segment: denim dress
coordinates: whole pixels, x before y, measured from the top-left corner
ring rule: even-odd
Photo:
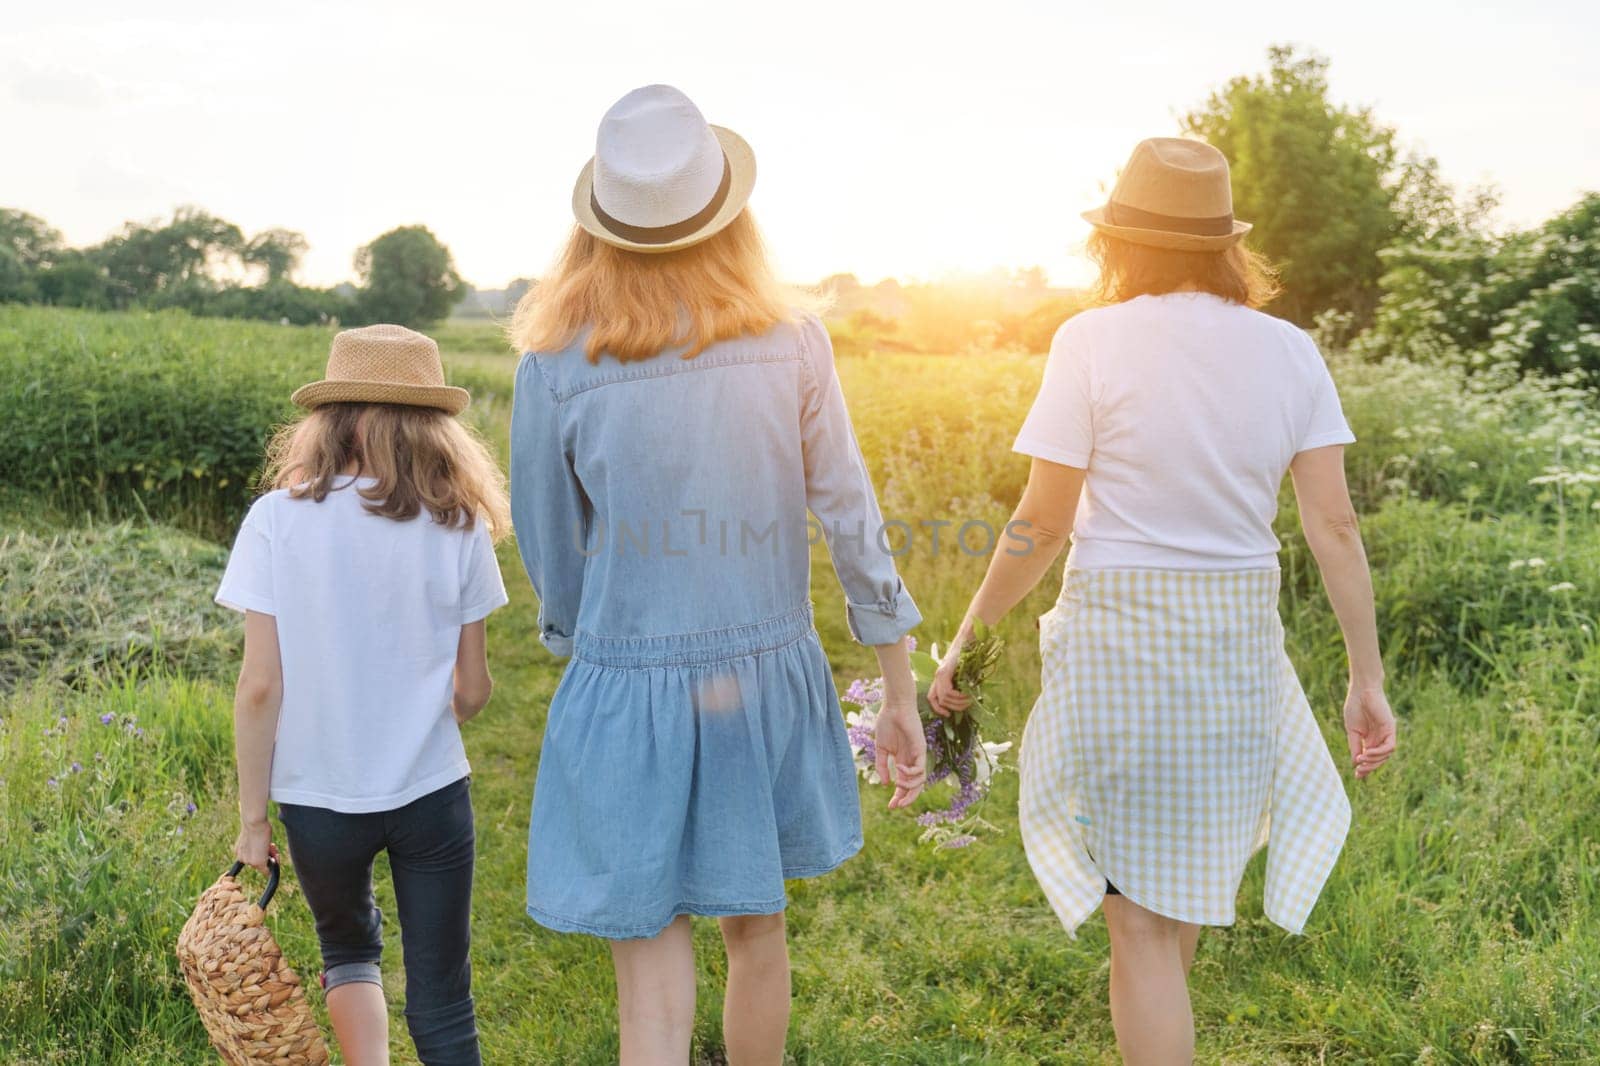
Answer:
[[[617,939],[655,936],[678,915],[774,914],[785,907],[784,880],[829,872],[860,849],[862,838],[854,767],[832,676],[815,630],[808,596],[811,543],[824,536],[846,596],[850,632],[865,644],[894,643],[921,620],[882,539],[883,519],[846,410],[827,333],[815,317],[799,316],[761,335],[718,342],[691,359],[674,349],[642,362],[587,361],[581,335],[563,352],[524,354],[518,370],[511,433],[512,508],[519,550],[540,601],[540,639],[553,654],[572,657],[550,706],[534,795],[528,866],[528,914],[547,928]]]

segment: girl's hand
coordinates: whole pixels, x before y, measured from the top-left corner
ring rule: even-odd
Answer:
[[[263,873],[267,873],[267,861],[269,857],[276,861],[278,857],[278,851],[275,844],[271,843],[271,831],[270,822],[264,820],[259,823],[242,823],[234,848],[235,859]]]
[[[954,676],[965,641],[965,626],[963,631],[946,651],[936,671],[928,693],[928,700],[935,713],[943,718],[968,710],[972,701],[971,696],[961,692],[955,687]]]
[[[1396,748],[1396,721],[1381,685],[1376,687],[1350,688],[1344,707],[1344,722],[1356,776],[1363,779],[1382,765]]]
[[[877,717],[875,734],[876,768],[879,779],[886,784],[893,784],[895,791],[888,806],[892,809],[904,808],[914,802],[926,783],[926,739],[914,701],[885,701]],[[893,757],[893,777],[888,762]]]

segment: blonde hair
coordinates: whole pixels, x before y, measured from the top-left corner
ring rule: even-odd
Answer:
[[[687,346],[683,358],[692,358],[716,341],[763,333],[791,316],[789,295],[774,279],[760,232],[747,208],[716,235],[687,248],[659,254],[634,252],[607,244],[576,225],[552,272],[521,298],[509,331],[519,351],[554,352],[566,347],[587,326],[586,355],[591,363],[607,352],[623,363],[651,358],[668,347]]]
[[[292,497],[323,501],[330,492],[348,483],[347,471],[353,467],[376,483],[358,488],[369,512],[395,520],[411,520],[425,509],[440,524],[470,529],[481,518],[497,542],[511,530],[505,477],[482,438],[443,410],[394,404],[332,403],[317,407],[297,421],[278,428],[269,444],[262,482],[264,489],[287,488]]]
[[[1255,309],[1264,306],[1280,293],[1276,272],[1266,258],[1237,241],[1222,250],[1183,250],[1153,247],[1126,241],[1096,230],[1089,238],[1085,249],[1101,270],[1093,292],[1101,303],[1118,303],[1143,295],[1157,295],[1181,291],[1203,291]]]

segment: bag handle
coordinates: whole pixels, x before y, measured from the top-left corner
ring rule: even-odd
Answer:
[[[267,860],[268,870],[267,885],[258,903],[258,909],[265,910],[277,891],[280,879],[280,871],[278,861],[270,855]],[[234,878],[241,872],[245,864],[236,860],[228,870],[226,876]]]

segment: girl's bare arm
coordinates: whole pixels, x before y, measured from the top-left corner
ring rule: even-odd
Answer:
[[[282,674],[276,622],[274,616],[250,610],[246,613],[244,658],[236,688],[234,711],[236,764],[238,773],[240,830],[235,849],[236,859],[265,871],[268,855],[276,853],[271,844],[267,811],[271,766],[282,696]]]
[[[454,675],[454,689],[452,703],[452,711],[457,722],[462,724],[477,715],[487,703],[492,693],[493,684],[487,661],[485,619],[462,626]]]

